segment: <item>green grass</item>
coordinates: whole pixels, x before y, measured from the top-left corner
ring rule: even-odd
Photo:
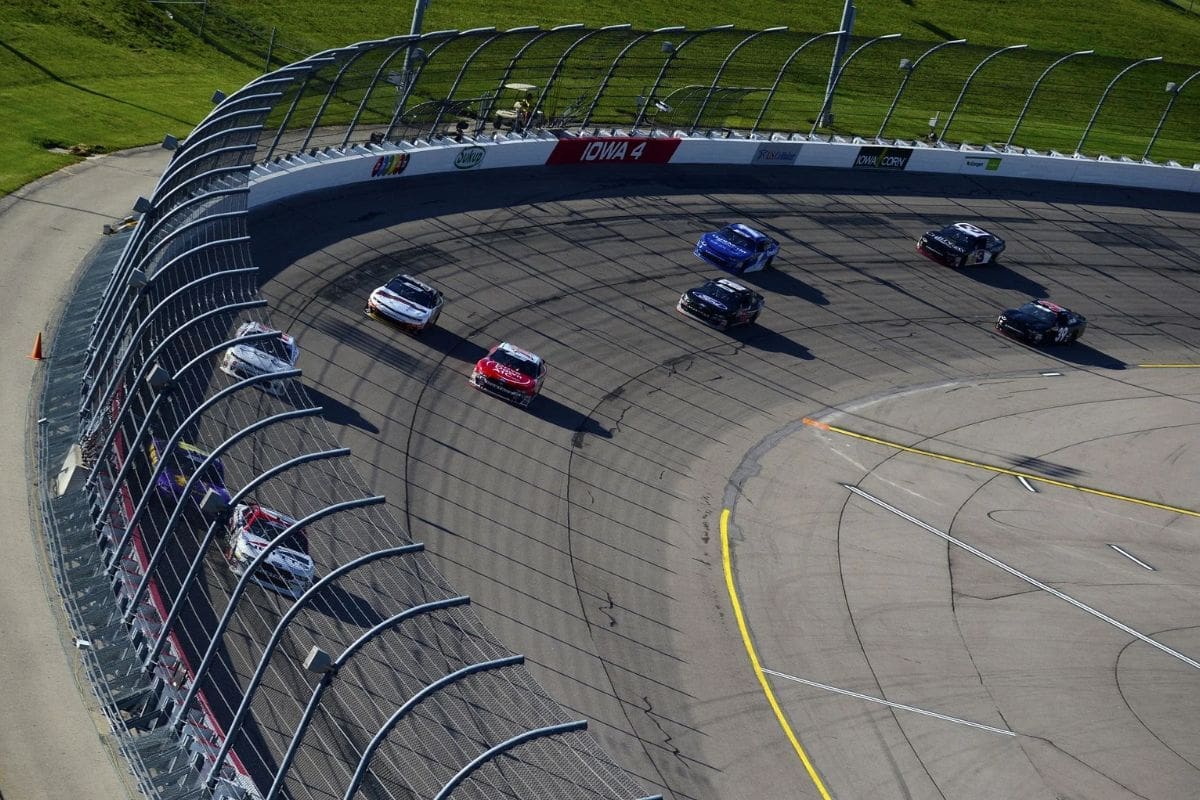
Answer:
[[[319,0],[210,0],[203,39],[195,34],[202,5],[155,5],[143,0],[80,0],[36,3],[0,0],[0,194],[94,152],[106,152],[186,134],[208,111],[213,90],[233,91],[266,69],[272,28],[275,33],[270,63],[275,67],[326,48],[408,32],[411,5]],[[981,143],[1005,141],[1036,75],[1059,54],[1087,48],[1098,52],[1056,70],[1032,105],[1014,143],[1072,152],[1103,88],[1119,70],[1137,58],[1161,54],[1166,61],[1136,69],[1117,85],[1088,138],[1086,152],[1140,157],[1169,97],[1162,88],[1169,79],[1178,83],[1197,70],[1195,41],[1200,40],[1200,16],[1160,0],[1064,0],[1054,3],[1006,0],[860,0],[855,32],[859,39],[898,31],[904,38],[864,49],[843,78],[832,132],[874,134],[903,75],[895,65],[948,38],[968,38],[970,46],[945,48],[916,72],[887,127],[888,136],[918,137],[928,130],[928,119],[936,112],[943,124],[967,72],[988,52],[1011,43],[1028,43],[1029,51],[999,57],[980,73],[956,117],[949,138]],[[735,18],[724,4],[695,0],[651,0],[635,4],[605,0],[578,3],[513,0],[492,4],[454,0],[431,0],[424,30],[584,23],[592,26],[628,22],[641,29],[685,23],[692,29],[734,22],[741,30],[787,25],[793,33],[756,40],[730,66],[727,85],[763,84],[761,65],[775,63],[800,34],[837,28],[842,4],[830,0],[783,0],[741,5]],[[828,68],[830,49],[813,47],[791,71],[766,123],[803,130],[811,125]],[[1200,162],[1200,78],[1181,95],[1151,155]],[[717,47],[701,48],[698,40],[690,63],[681,55],[671,72],[672,86],[710,80]],[[635,77],[617,80],[600,113],[619,120],[646,87]],[[761,102],[750,94],[709,122],[743,126],[756,117]],[[729,35],[713,35],[713,45],[727,46]],[[658,54],[648,49],[643,57],[648,66]]]

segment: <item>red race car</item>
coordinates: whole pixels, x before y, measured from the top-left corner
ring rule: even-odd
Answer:
[[[499,397],[522,407],[528,407],[540,391],[547,370],[544,360],[533,353],[505,342],[495,346],[477,362],[470,376],[470,384],[480,390]]]

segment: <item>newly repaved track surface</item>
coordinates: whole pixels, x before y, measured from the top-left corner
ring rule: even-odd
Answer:
[[[364,474],[503,643],[521,653],[553,697],[584,717],[621,764],[669,798],[1183,798],[1200,788],[1199,570],[1200,368],[1200,293],[1200,201],[1157,194],[893,174],[735,168],[716,180],[705,170],[488,172],[438,179],[401,177],[336,197],[300,197],[257,214],[251,231],[274,322],[299,338],[305,382]],[[755,223],[783,243],[774,270],[745,278],[768,298],[758,326],[720,334],[674,311],[680,292],[716,272],[690,253],[697,235],[734,219]],[[539,352],[551,366],[544,393],[527,412],[472,390],[465,379],[474,361],[501,339]],[[367,292],[402,271],[441,287],[449,299],[437,329],[414,338],[362,315]],[[994,333],[996,312],[1030,297],[1048,297],[1089,317],[1086,337],[1071,348],[1033,350]],[[954,272],[918,257],[912,243],[923,230],[960,219],[984,224],[1010,242],[1000,265]]]

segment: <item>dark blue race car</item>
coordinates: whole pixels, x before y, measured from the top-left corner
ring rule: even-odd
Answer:
[[[717,231],[704,234],[699,240],[694,251],[696,255],[714,266],[737,275],[761,270],[771,265],[779,250],[779,243],[770,237],[744,224],[737,223],[728,225]]]

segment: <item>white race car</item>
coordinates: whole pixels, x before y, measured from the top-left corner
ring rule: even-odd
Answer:
[[[300,352],[294,338],[289,335],[272,329],[256,321],[248,321],[239,326],[236,332],[237,337],[258,333],[275,333],[278,337],[247,344],[237,344],[225,350],[219,369],[233,377],[244,378],[260,375],[279,373],[293,368],[298,360]],[[274,380],[256,384],[265,391],[276,396],[283,394],[285,380]]]
[[[227,562],[234,573],[240,576],[271,542],[296,522],[293,518],[256,504],[240,504],[235,507],[229,529],[225,554]],[[314,563],[308,552],[308,541],[303,529],[296,529],[278,546],[267,557],[250,576],[250,580],[266,588],[289,597],[297,598],[313,585],[315,570]]]
[[[413,333],[418,333],[435,325],[445,302],[441,292],[409,275],[398,275],[384,285],[372,291],[367,301],[365,312],[370,317],[391,322]]]

